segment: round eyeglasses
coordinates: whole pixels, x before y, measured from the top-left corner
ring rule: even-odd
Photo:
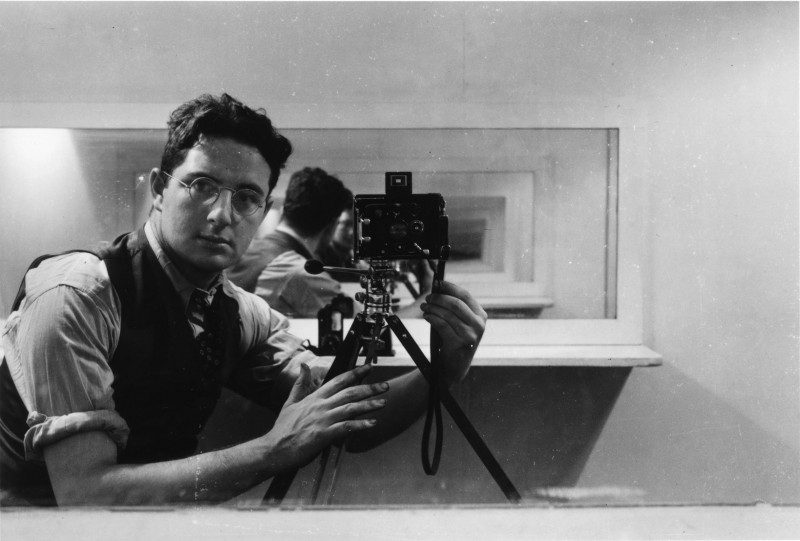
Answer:
[[[233,210],[241,216],[249,216],[253,214],[259,209],[267,205],[271,206],[272,202],[254,190],[246,188],[237,190],[219,185],[216,181],[206,177],[198,177],[187,183],[167,173],[162,171],[164,175],[176,181],[188,190],[192,200],[204,205],[211,206],[217,201],[222,190],[228,190],[232,192],[231,203]]]

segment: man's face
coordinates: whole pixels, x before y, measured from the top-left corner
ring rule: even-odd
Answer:
[[[235,263],[248,246],[268,210],[265,206],[249,216],[241,216],[234,211],[231,205],[232,191],[222,190],[214,204],[204,204],[191,198],[190,193],[178,180],[189,184],[198,177],[207,177],[217,182],[219,186],[236,190],[248,188],[266,197],[269,193],[270,167],[256,149],[228,138],[202,137],[198,143],[189,150],[183,163],[171,173],[173,179],[151,176],[155,200],[152,221],[155,231],[173,263],[191,282],[204,287],[218,273]]]
[[[333,242],[334,242],[340,245],[349,247],[353,245],[354,239],[354,222],[352,210],[348,209],[343,211],[338,220],[336,228],[333,235]]]

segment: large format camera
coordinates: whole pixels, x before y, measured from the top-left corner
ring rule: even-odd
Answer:
[[[364,291],[356,293],[355,298],[364,305],[365,314],[389,313],[394,300],[393,294],[395,282],[402,282],[415,299],[419,294],[410,282],[407,272],[418,265],[429,265],[432,260],[437,260],[439,268],[443,270],[444,261],[449,258],[448,219],[445,213],[445,203],[441,194],[412,194],[412,174],[408,172],[386,172],[385,177],[386,195],[354,195],[354,260],[367,260],[368,268],[360,270],[328,267],[317,261],[308,261],[306,270],[314,274],[327,270],[358,274]],[[338,297],[318,312],[318,343],[317,354],[324,355],[335,354],[343,340],[342,318],[353,316],[352,300],[349,307],[342,305],[342,298]],[[387,328],[382,331],[375,353],[379,355],[393,355],[390,333]],[[403,263],[398,260],[429,260]]]
[[[354,255],[357,260],[437,259],[446,260],[449,256],[448,233],[448,220],[445,214],[445,203],[441,194],[412,194],[412,174],[408,172],[386,172],[385,177],[385,195],[355,195],[354,200],[354,219],[356,231],[354,237]]]

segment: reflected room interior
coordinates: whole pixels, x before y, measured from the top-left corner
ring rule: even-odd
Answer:
[[[257,235],[267,234],[276,226],[288,176],[295,170],[311,164],[339,176],[354,194],[383,194],[383,172],[394,170],[413,171],[414,193],[441,193],[445,197],[451,250],[446,279],[470,289],[492,318],[592,319],[615,318],[616,251],[617,129],[497,129],[493,130],[411,129],[301,130],[283,130],[296,147],[273,195],[276,203]],[[21,247],[20,257],[3,259],[3,276],[21,276],[27,260],[65,246],[87,249],[137,227],[146,220],[151,201],[148,173],[158,164],[167,133],[163,130],[51,129],[1,129],[0,134],[1,170],[6,178],[15,178],[15,186],[31,188],[13,193],[14,224],[40,220],[42,211],[54,210]],[[4,313],[8,312],[16,287],[11,280],[4,282],[0,296]]]

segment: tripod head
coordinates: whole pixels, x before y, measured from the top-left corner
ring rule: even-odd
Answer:
[[[305,271],[311,274],[319,274],[324,271],[330,271],[339,273],[354,274],[360,276],[360,284],[364,291],[355,294],[355,300],[363,304],[364,308],[363,313],[368,316],[374,316],[378,314],[385,316],[391,313],[392,295],[392,286],[395,281],[402,279],[402,273],[395,262],[382,259],[371,259],[368,269],[360,269],[326,266],[321,262],[316,260],[310,260],[305,263]]]

